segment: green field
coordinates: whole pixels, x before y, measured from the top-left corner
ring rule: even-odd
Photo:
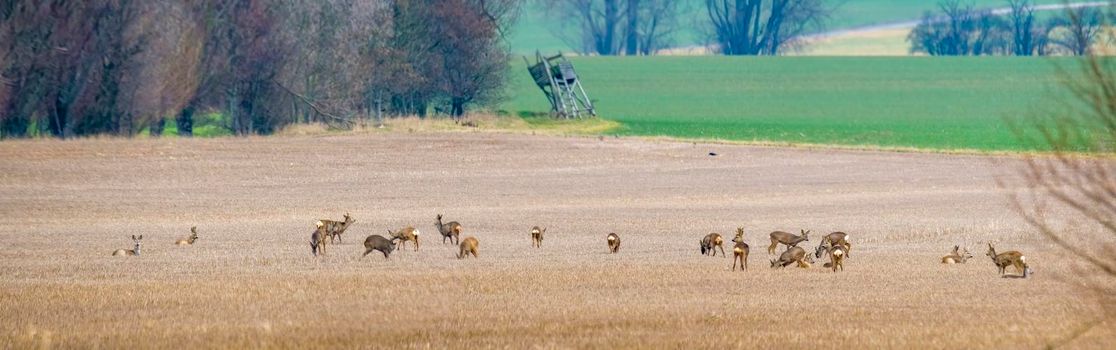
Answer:
[[[830,17],[826,30],[838,30],[878,24],[919,19],[925,11],[936,9],[937,0],[825,0],[836,9]],[[513,51],[519,53],[533,53],[536,49],[546,52],[567,51],[573,50],[556,33],[561,32],[560,22],[545,11],[537,0],[528,3],[513,30],[509,39]],[[681,2],[680,21],[680,29],[672,38],[673,46],[686,46],[699,45],[705,42],[705,29],[708,21],[704,6],[705,0],[677,0]],[[1007,0],[969,0],[968,2],[982,8],[1006,6]],[[1061,0],[1035,0],[1035,4],[1048,4],[1061,3]]]
[[[701,56],[693,57],[578,57],[573,60],[602,117],[623,123],[617,134],[711,139],[943,149],[1024,150],[1004,119],[1035,116],[1036,112],[1049,111],[1065,99],[1055,73],[1057,66],[1073,67],[1069,59],[998,57],[965,57],[943,58],[913,57],[881,58],[791,57],[741,57]],[[501,108],[510,112],[545,111],[549,108],[544,97],[533,84],[521,62],[515,62],[509,100]]]

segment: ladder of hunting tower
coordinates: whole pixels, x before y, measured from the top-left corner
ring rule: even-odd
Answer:
[[[550,57],[543,57],[540,52],[536,52],[536,63],[532,66],[525,56],[524,61],[528,64],[528,69],[536,83],[550,101],[552,114],[564,118],[581,118],[582,114],[597,115],[590,99],[585,91],[571,62],[561,54]]]

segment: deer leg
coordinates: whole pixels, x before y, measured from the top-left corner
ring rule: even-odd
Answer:
[[[770,254],[774,254],[778,243],[778,241],[774,240],[772,240],[771,244],[768,248],[769,255]]]
[[[723,248],[723,246],[719,246],[719,248],[721,251],[723,257],[727,257],[727,256],[724,251]]]

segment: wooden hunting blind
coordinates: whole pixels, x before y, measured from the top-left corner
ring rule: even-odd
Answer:
[[[528,70],[539,88],[544,92],[552,107],[551,114],[563,118],[581,118],[584,113],[596,117],[595,110],[587,94],[582,86],[579,78],[571,62],[560,53],[551,57],[545,57],[536,51],[536,62],[533,66],[525,56],[524,59],[528,66]]]

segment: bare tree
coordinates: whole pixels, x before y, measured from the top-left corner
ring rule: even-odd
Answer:
[[[1010,201],[1014,208],[1028,224],[1056,246],[1073,262],[1076,275],[1066,277],[1076,286],[1084,286],[1085,290],[1096,297],[1105,315],[1095,325],[1115,315],[1116,279],[1116,255],[1111,254],[1116,247],[1116,163],[1112,157],[1116,151],[1116,67],[1111,59],[1089,54],[1074,68],[1059,67],[1059,76],[1072,97],[1044,116],[1013,125],[1021,140],[1027,145],[1048,151],[1047,153],[1026,156],[1020,166],[1011,168],[1017,172],[1024,188],[1010,192]],[[1013,178],[998,179],[1002,188],[1013,184]]]
[[[651,54],[664,43],[666,37],[676,30],[680,2],[669,0],[559,0],[546,3],[545,8],[568,20],[562,23],[560,36],[581,52],[602,55],[628,55]]]
[[[781,49],[793,43],[810,30],[821,29],[831,10],[827,8],[822,0],[706,0],[706,9],[713,31],[713,39],[723,54],[730,55],[777,55]]]
[[[971,5],[963,5],[960,0],[946,0],[939,3],[940,16],[929,12],[924,15],[922,21],[914,28],[907,38],[912,45],[911,52],[948,56],[971,55],[1004,55],[1012,52],[1013,38],[1008,20],[1000,16],[993,15],[990,10],[978,10]]]
[[[1033,0],[1009,0],[1008,2],[1010,9],[1008,16],[1011,25],[1012,43],[1012,54],[1018,56],[1023,56],[1042,55],[1046,54],[1045,45],[1047,42],[1047,36],[1048,30],[1044,27],[1036,23]]]
[[[1052,44],[1060,48],[1063,53],[1080,56],[1089,54],[1093,46],[1104,31],[1103,21],[1104,15],[1101,10],[1093,7],[1071,7],[1066,10],[1065,16],[1051,18],[1049,26],[1054,32],[1050,40]]]

